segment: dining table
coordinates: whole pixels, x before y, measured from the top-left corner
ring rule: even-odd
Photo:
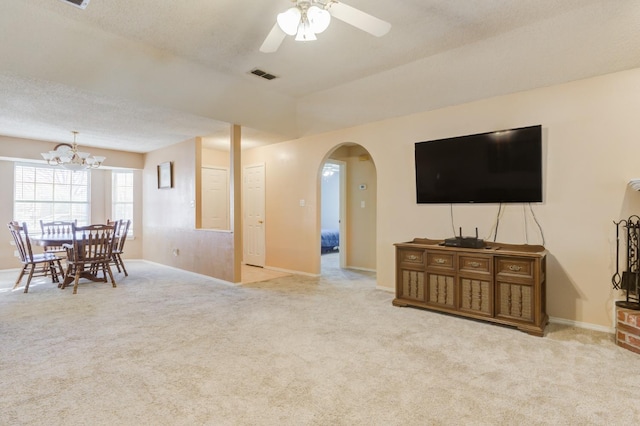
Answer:
[[[74,235],[72,233],[58,234],[51,233],[49,234],[30,234],[29,238],[32,244],[45,247],[46,246],[61,246],[64,244],[72,244]],[[82,232],[78,232],[77,235],[81,238]]]
[[[40,234],[28,235],[32,245],[36,245],[44,247],[51,246],[61,247],[64,244],[73,244],[74,238],[74,233],[52,234]],[[106,278],[100,278],[89,270],[85,270],[81,272],[81,277],[95,282],[106,282]],[[73,277],[69,278],[65,272],[65,277],[63,282],[59,286],[60,288],[69,284],[73,281]],[[79,230],[76,234],[77,241],[83,241],[83,232]]]

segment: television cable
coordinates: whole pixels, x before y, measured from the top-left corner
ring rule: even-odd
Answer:
[[[531,203],[527,203],[529,204],[529,208],[532,216],[539,229],[542,240],[542,244],[544,247],[545,243],[545,239],[544,235],[543,230],[533,210]]]

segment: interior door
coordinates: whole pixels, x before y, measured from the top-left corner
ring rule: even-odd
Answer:
[[[244,263],[251,265],[263,267],[265,263],[265,168],[264,164],[245,167],[243,171],[243,190],[244,198],[243,207],[244,211],[243,230],[244,239],[243,243],[244,251]]]
[[[230,226],[229,223],[229,173],[228,169],[211,167],[202,167],[202,220],[201,227],[205,229],[221,229],[228,230]]]

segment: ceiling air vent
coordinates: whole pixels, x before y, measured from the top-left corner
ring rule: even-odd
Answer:
[[[91,0],[60,0],[66,3],[70,4],[79,8],[84,9],[87,7],[90,1]]]
[[[270,80],[277,78],[276,76],[266,72],[257,68],[254,68],[254,69],[250,71],[250,73],[265,79]]]

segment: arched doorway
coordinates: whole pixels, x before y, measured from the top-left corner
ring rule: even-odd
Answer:
[[[320,251],[321,261],[321,274],[325,274],[327,268],[345,268],[376,272],[376,213],[377,175],[374,162],[368,151],[357,143],[344,143],[333,148],[326,156],[320,168],[319,175],[321,194],[320,205],[321,219]],[[335,237],[338,233],[338,245]]]

